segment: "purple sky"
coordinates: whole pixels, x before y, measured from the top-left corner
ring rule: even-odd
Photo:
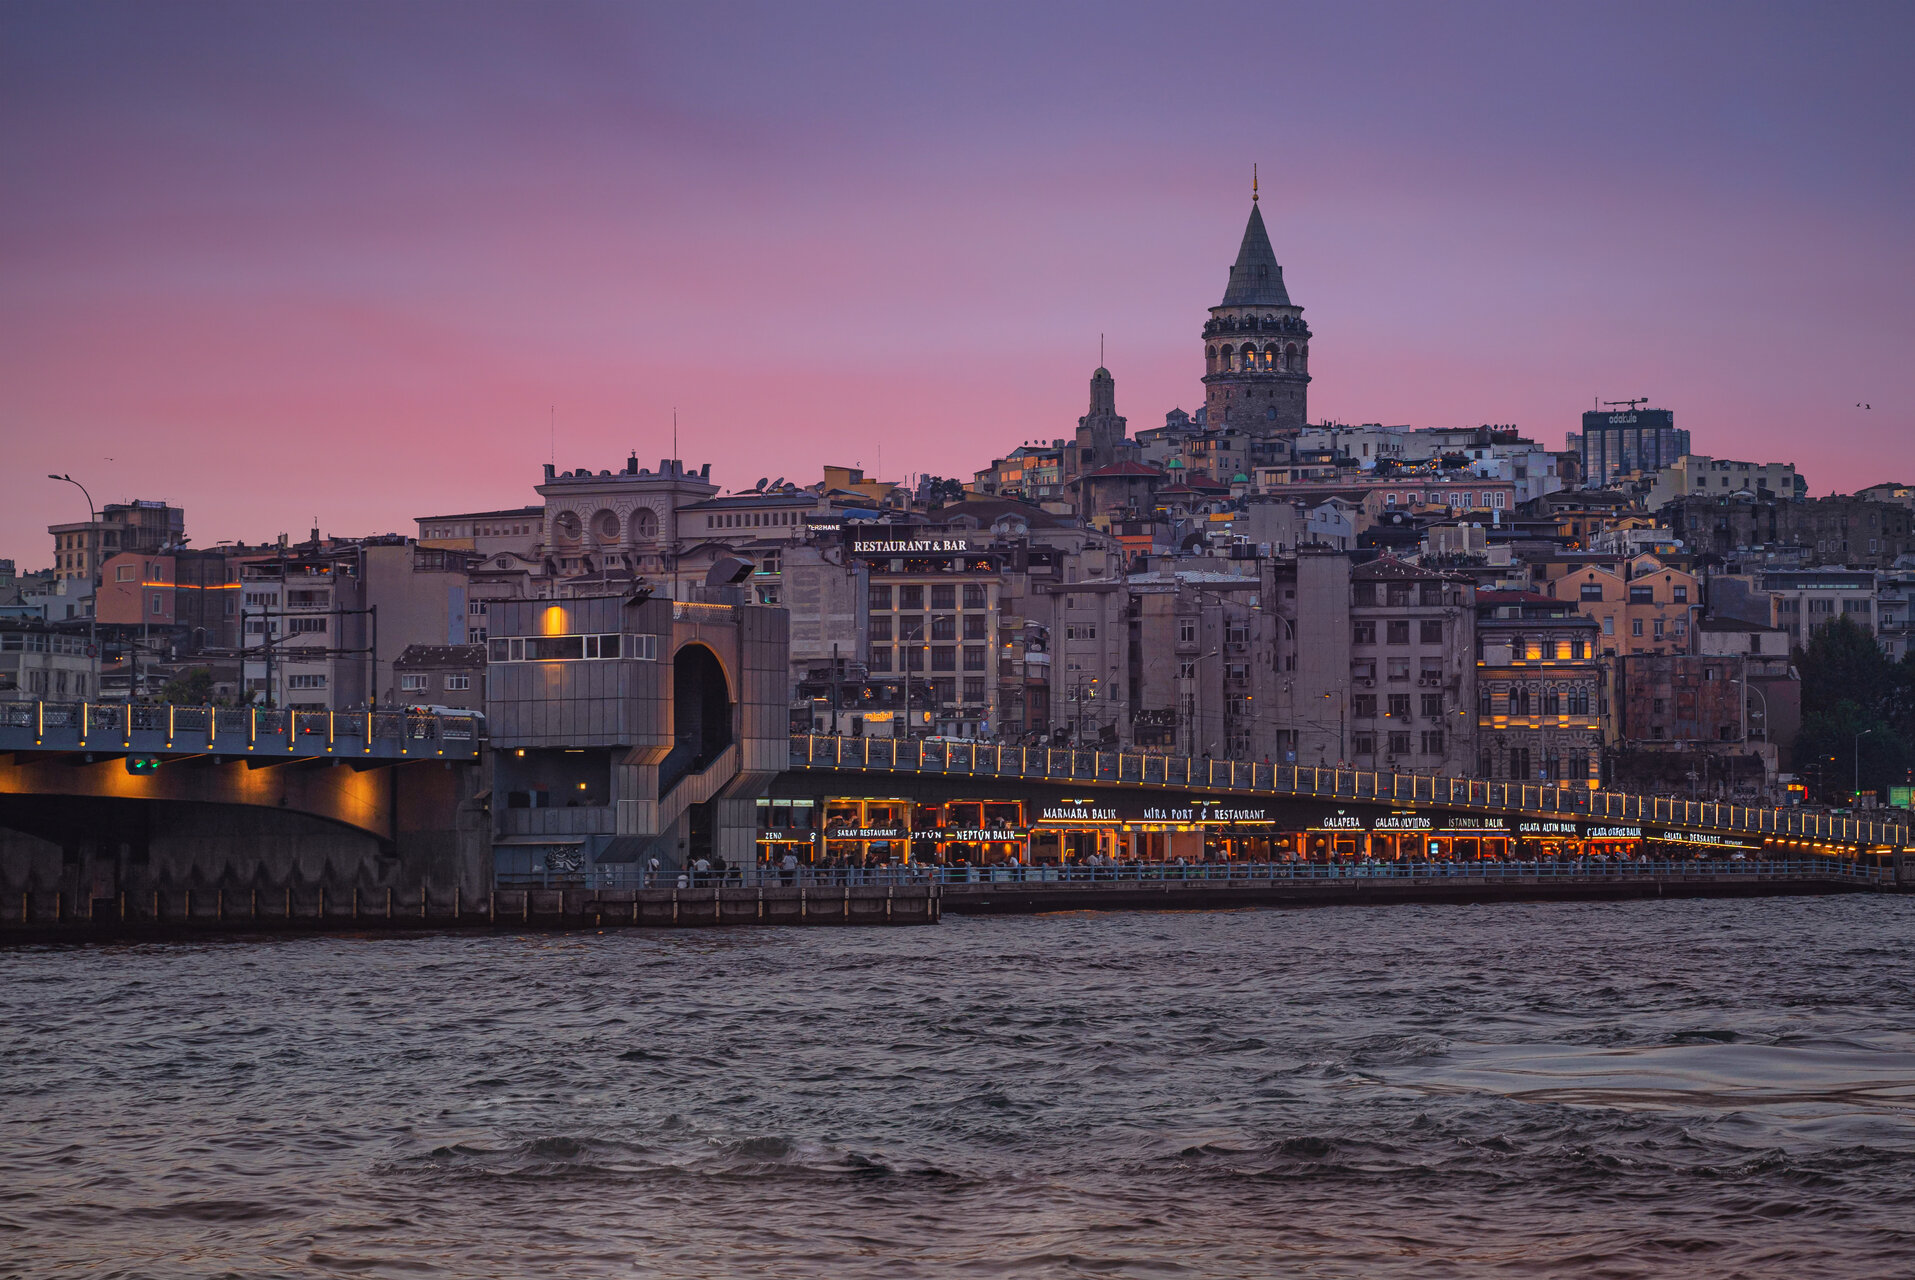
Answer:
[[[1100,332],[1133,431],[1201,403],[1199,326],[1220,294],[1247,212],[1250,163],[1262,166],[1265,214],[1292,293],[1314,328],[1312,417],[1432,426],[1511,421],[1555,448],[1592,399],[1648,395],[1715,456],[1798,461],[1814,493],[1915,476],[1913,6],[1162,6],[328,5],[4,3],[0,12],[0,420],[8,466],[0,550],[30,569],[51,562],[46,523],[82,515],[78,492],[40,477],[70,470],[100,502],[163,497],[185,506],[194,542],[305,533],[410,532],[415,515],[532,501],[553,410],[560,466],[617,467],[632,448],[648,466],[668,452],[675,405],[684,457],[729,486],[780,474],[809,482],[824,461],[964,476],[1021,441],[1066,434],[1083,411]]]

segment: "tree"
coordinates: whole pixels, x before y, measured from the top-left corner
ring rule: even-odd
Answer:
[[[1798,649],[1793,657],[1801,675],[1802,723],[1794,746],[1798,770],[1815,778],[1823,798],[1834,803],[1848,800],[1855,785],[1884,797],[1887,786],[1905,782],[1915,755],[1915,662],[1891,663],[1868,631],[1843,614],[1812,633],[1807,649]]]
[[[211,703],[214,685],[212,673],[209,668],[201,666],[191,668],[178,674],[163,687],[162,697],[165,702],[187,705],[207,705]]]

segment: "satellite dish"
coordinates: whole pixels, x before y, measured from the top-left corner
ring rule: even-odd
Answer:
[[[771,487],[774,489],[781,489],[785,484],[785,480],[782,476],[773,481]]]
[[[767,478],[760,477],[754,486],[754,491],[763,491],[767,484]]]

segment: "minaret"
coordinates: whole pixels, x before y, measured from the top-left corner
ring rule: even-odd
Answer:
[[[1212,430],[1227,424],[1259,436],[1300,429],[1307,423],[1308,345],[1312,334],[1302,318],[1302,308],[1292,305],[1260,211],[1259,195],[1253,168],[1253,206],[1221,304],[1210,309],[1211,318],[1204,327],[1207,424]]]

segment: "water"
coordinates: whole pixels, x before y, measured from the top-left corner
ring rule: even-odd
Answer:
[[[782,929],[389,939],[332,938],[0,952],[0,1276],[1349,1276],[1853,1277],[1915,1275],[1915,900],[1842,897],[1751,901],[1367,908],[962,920],[931,929]]]

